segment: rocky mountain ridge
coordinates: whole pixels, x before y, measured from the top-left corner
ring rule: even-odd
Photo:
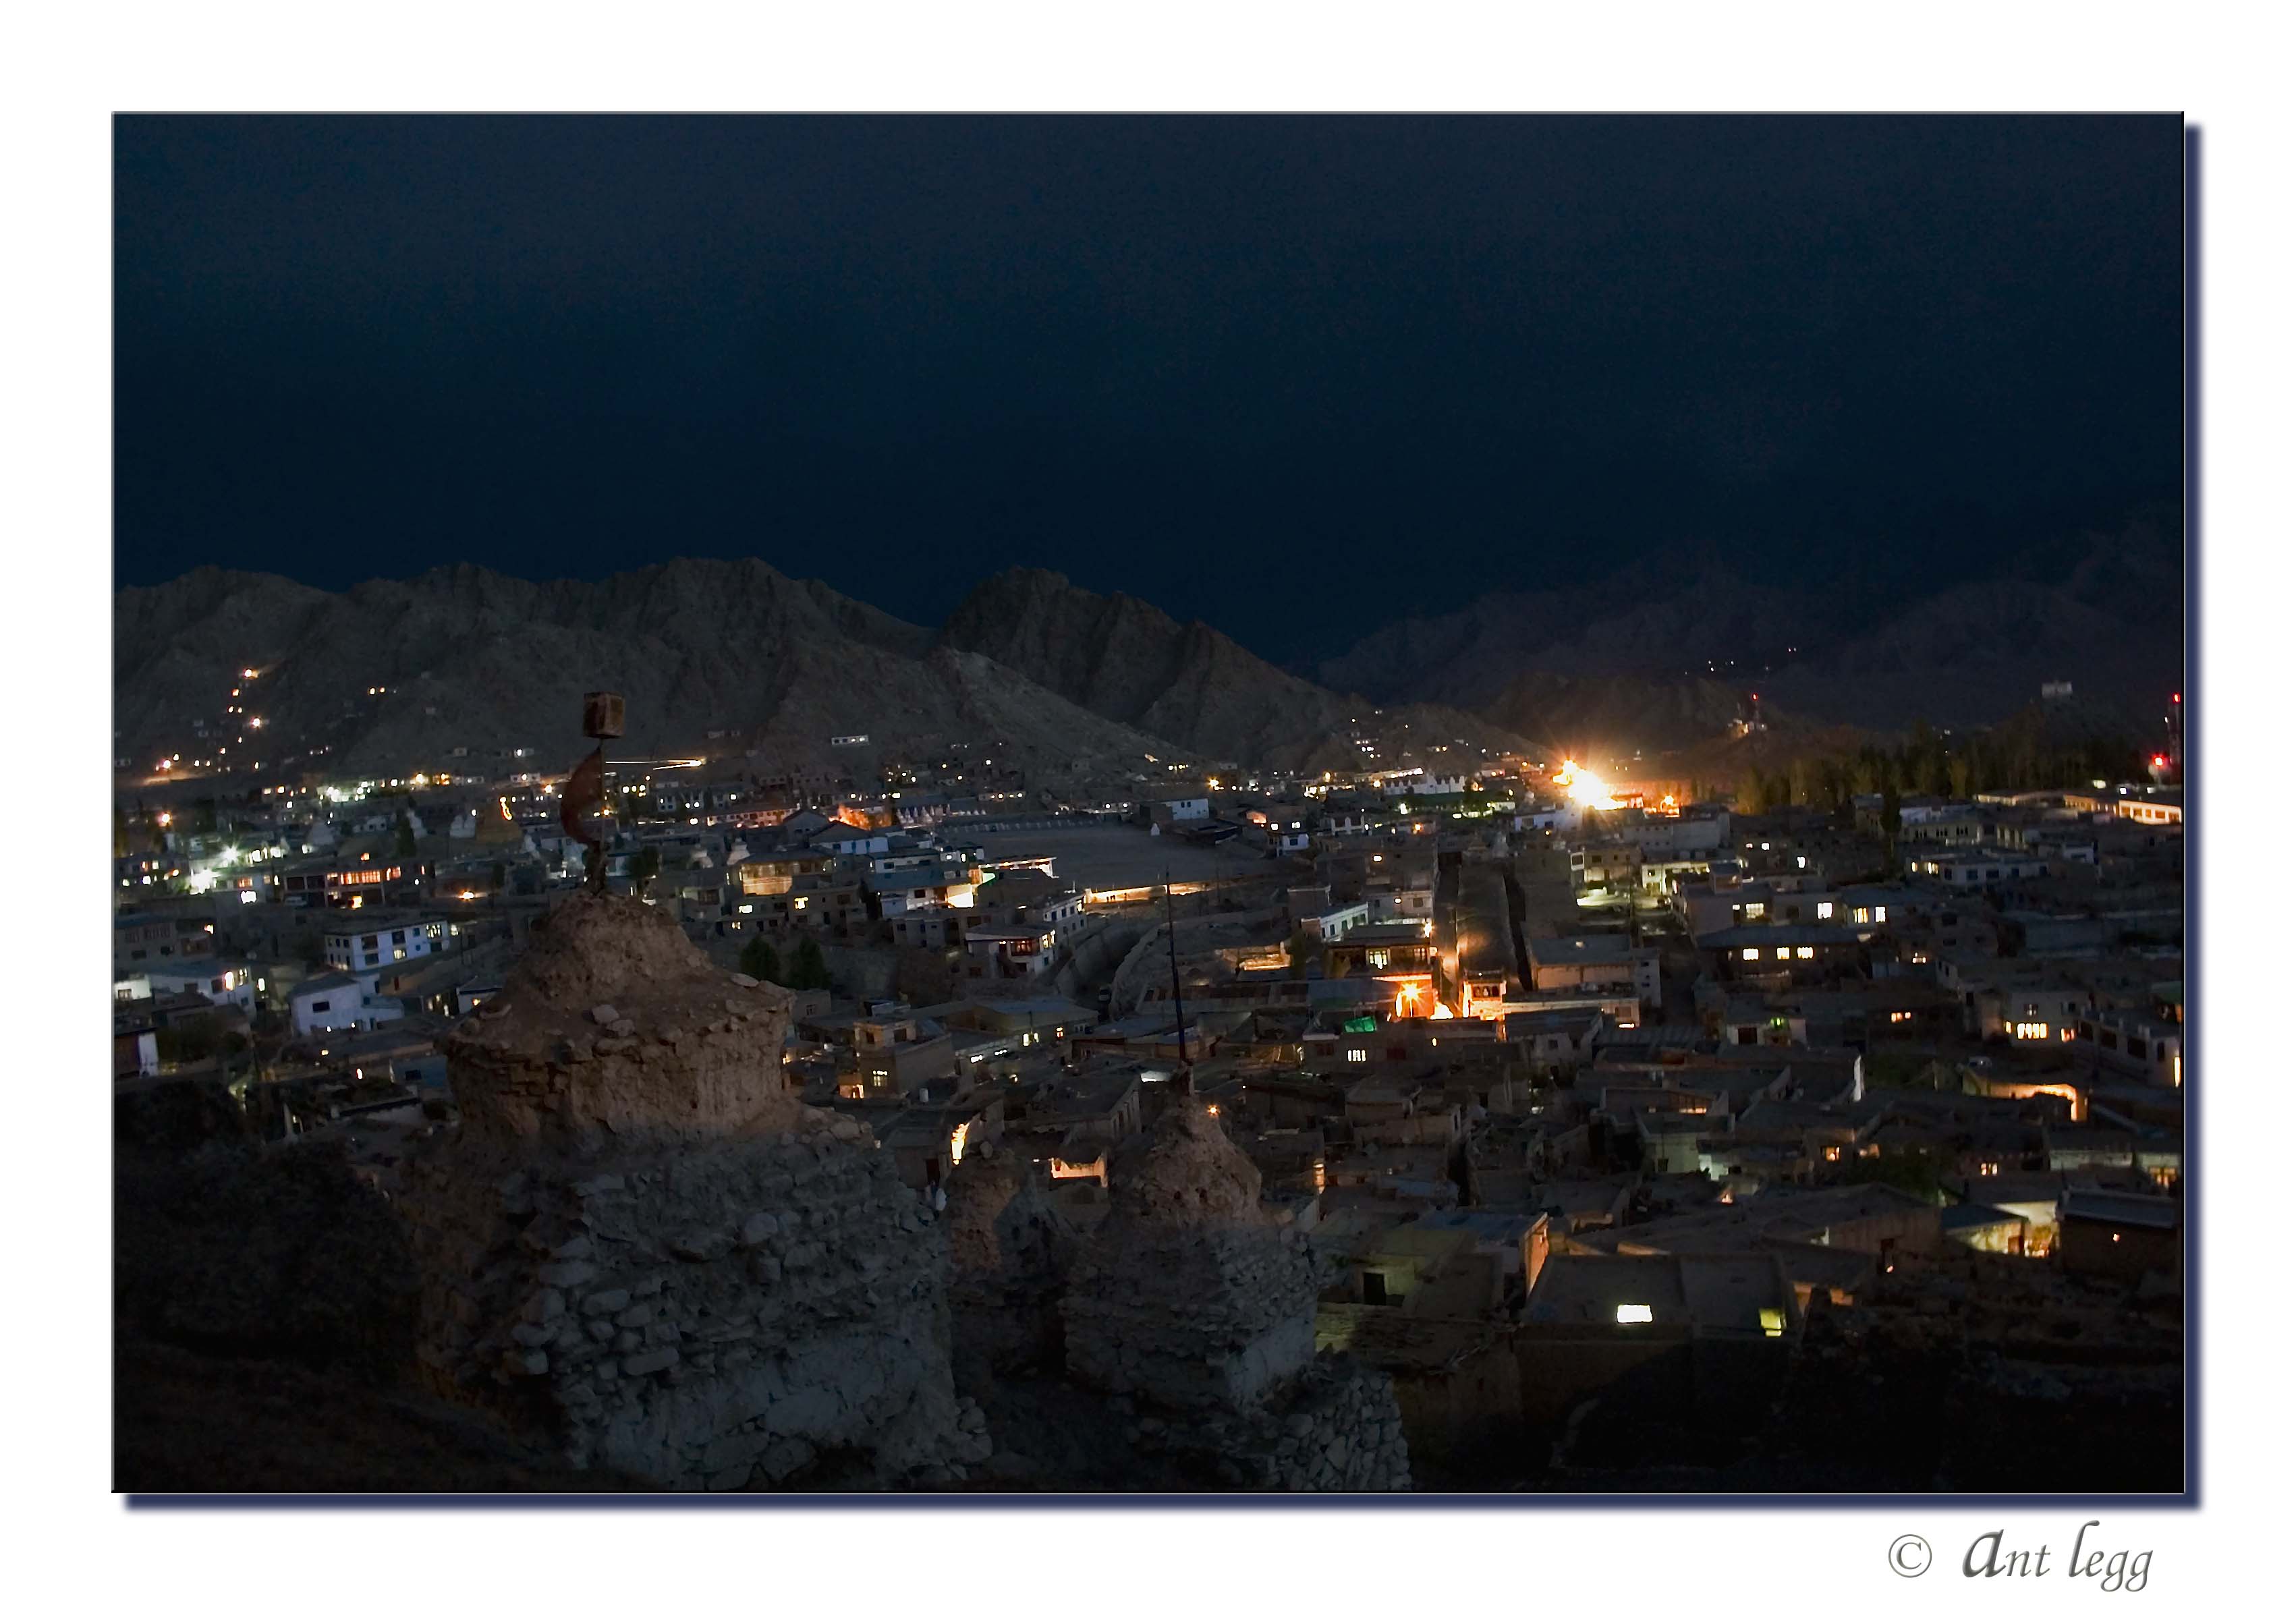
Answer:
[[[1359,741],[1384,757],[1465,758],[1525,745],[1520,735],[1451,707],[1419,702],[1393,708],[1332,691],[1276,667],[1201,621],[1185,623],[1137,597],[1088,592],[1046,570],[1013,569],[985,580],[957,606],[942,631],[942,642],[990,657],[1093,712],[1214,756],[1301,769],[1353,766],[1366,761]]]
[[[202,757],[184,733],[204,720],[215,733],[217,755],[384,775],[438,761],[458,748],[475,753],[529,749],[538,768],[564,765],[581,745],[575,717],[582,691],[608,686],[624,693],[631,723],[621,752],[663,757],[742,749],[765,767],[817,769],[829,761],[832,737],[868,735],[872,757],[927,756],[959,744],[1004,754],[1032,772],[1060,773],[1075,765],[1136,766],[1151,745],[1136,732],[1090,714],[977,656],[939,645],[933,634],[759,561],[676,561],[599,581],[536,584],[465,566],[329,594],[272,577],[201,569],[163,585],[120,591],[115,602],[115,749],[131,768],[174,752]],[[223,717],[231,688],[263,730]]]
[[[529,750],[538,770],[563,766],[581,746],[573,715],[581,691],[608,686],[624,693],[631,724],[621,753],[660,757],[741,752],[761,772],[816,772],[856,761],[834,739],[865,734],[867,763],[925,760],[959,747],[1045,780],[1214,758],[1304,766],[1365,761],[1358,734],[1383,753],[1462,741],[1496,748],[1520,741],[1448,708],[1376,709],[1283,673],[1203,625],[1184,625],[1135,598],[1092,596],[1052,576],[1019,570],[987,582],[936,632],[759,562],[680,559],[597,581],[528,582],[466,564],[330,594],[275,577],[204,568],[158,586],[125,588],[115,596],[115,749],[127,774],[145,774],[159,759],[297,767],[386,775],[441,763],[452,755]]]
[[[2010,717],[2049,682],[2071,682],[2076,697],[2124,717],[2150,717],[2181,681],[2185,559],[2181,514],[2173,507],[2147,507],[2005,553],[1998,566],[1941,573],[1905,544],[1875,557],[1814,551],[1807,563],[1774,573],[1710,553],[1695,563],[1625,561],[1606,578],[1582,585],[1524,593],[1486,592],[1456,610],[1397,619],[1364,634],[1311,668],[1317,683],[1361,696],[1447,700],[1536,737],[1576,717],[1569,705],[1608,695],[1584,681],[1628,677],[1644,682],[1661,702],[1681,703],[1683,683],[1710,680],[1735,696],[1759,691],[1767,711],[1875,729],[1903,728],[1917,718],[1948,726],[1991,724]],[[1553,695],[1569,681],[1562,706],[1529,717],[1523,704]],[[1634,738],[1642,710],[1611,733],[1614,742]]]

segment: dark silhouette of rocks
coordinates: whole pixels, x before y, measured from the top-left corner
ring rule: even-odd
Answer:
[[[882,1486],[952,1479],[990,1452],[979,1411],[958,1401],[950,1376],[945,1249],[930,1214],[863,1126],[797,1103],[780,1072],[788,995],[708,966],[666,916],[633,899],[583,897],[560,904],[495,1003],[447,1038],[448,1066],[465,1122],[412,1158],[406,1206],[422,1281],[417,1357],[436,1390],[547,1437],[574,1468],[600,1468],[671,1488],[775,1487],[803,1482]]]
[[[1140,1409],[1132,1441],[1144,1452],[1166,1456],[1201,1485],[1278,1489],[1390,1489],[1408,1486],[1408,1457],[1391,1383],[1341,1355],[1316,1356],[1313,1322],[1320,1273],[1305,1234],[1267,1218],[1259,1172],[1193,1099],[1183,1099],[1152,1127],[1150,1144],[1113,1179],[1110,1216],[1078,1257],[1062,1307],[1070,1376]]]

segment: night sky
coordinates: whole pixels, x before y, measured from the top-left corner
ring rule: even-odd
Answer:
[[[995,569],[1029,562],[1209,619],[1272,658],[1297,662],[1397,606],[1439,613],[1481,590],[1570,583],[1634,556],[1688,563],[1703,553],[1855,587],[1921,585],[1964,561],[1999,565],[2136,501],[2177,495],[2181,467],[2183,134],[2170,119],[124,119],[116,125],[117,572],[120,584],[150,584],[205,563],[278,572],[331,588],[466,560],[535,578],[598,576],[677,555],[755,556],[927,624]]]

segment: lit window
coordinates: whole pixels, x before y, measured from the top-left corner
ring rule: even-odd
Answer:
[[[1831,901],[1820,901],[1816,906],[1816,917],[1821,920],[1830,919],[1833,915],[1834,905]]]
[[[1651,1306],[1641,1304],[1620,1304],[1616,1308],[1616,1322],[1620,1324],[1651,1323],[1653,1318]]]
[[[1783,1337],[1785,1329],[1784,1314],[1782,1308],[1764,1308],[1759,1313],[1759,1319],[1762,1330],[1767,1337]]]
[[[1351,1062],[1362,1062],[1367,1060],[1367,1050],[1357,1048],[1349,1048],[1347,1053],[1348,1060]]]
[[[1814,946],[1803,946],[1796,948],[1796,956],[1801,959],[1812,959],[1815,955]]]
[[[1759,959],[1760,949],[1754,947],[1748,947],[1742,950],[1742,958],[1746,961],[1755,961]]]
[[[1793,950],[1791,946],[1782,946],[1775,949],[1775,955],[1777,959],[1783,961],[1790,959],[1793,956]],[[1804,955],[1807,956],[1807,949]]]

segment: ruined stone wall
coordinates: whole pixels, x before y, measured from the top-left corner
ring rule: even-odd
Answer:
[[[1234,1409],[1256,1404],[1314,1356],[1313,1303],[1317,1283],[1304,1235],[1261,1227],[1173,1227],[1152,1235],[1106,1228],[1081,1259],[1064,1305],[1069,1372],[1110,1392],[1136,1392],[1173,1409],[1208,1405]]]
[[[1139,1415],[1134,1440],[1225,1485],[1260,1488],[1385,1488],[1408,1486],[1408,1458],[1393,1389],[1386,1378],[1344,1357],[1315,1358],[1316,1293],[1324,1278],[1308,1234],[1271,1219],[1260,1203],[1260,1174],[1193,1099],[1183,1099],[1157,1122],[1147,1151],[1128,1162],[1114,1183],[1110,1218],[1078,1257],[1063,1305],[1069,1375],[1132,1404]]]
[[[1314,1300],[1320,1276],[1305,1233],[1272,1224],[1260,1207],[1260,1174],[1193,1099],[1183,1099],[1156,1123],[1148,1150],[1127,1164],[1111,1190],[1111,1216],[1078,1259],[1062,1306],[1070,1373],[1113,1394],[1136,1392],[1168,1407],[1242,1409],[1256,1404],[1312,1358]]]
[[[464,1126],[504,1138],[576,1141],[602,1134],[790,1130],[800,1107],[783,1082],[779,1064],[793,995],[711,965],[665,915],[634,899],[578,896],[556,906],[497,995],[458,1024],[447,1042],[449,1073]]]
[[[949,1297],[953,1368],[961,1387],[978,1395],[1001,1373],[1061,1367],[1066,1341],[1060,1305],[1068,1273],[1078,1250],[1078,1230],[1052,1202],[1027,1163],[1013,1151],[992,1142],[971,1148],[947,1183],[945,1223],[953,1269]]]
[[[797,1103],[779,1074],[788,994],[709,966],[666,918],[633,899],[580,897],[560,905],[496,1001],[448,1037],[448,1066],[463,1113],[462,1126],[416,1146],[401,1197],[421,1272],[418,1359],[434,1389],[537,1429],[575,1465],[607,1468],[668,1488],[770,1487],[795,1479],[879,1486],[944,1478],[989,1454],[981,1416],[957,1398],[949,1370],[946,1247],[930,1213],[864,1126]]]
[[[1128,1437],[1140,1451],[1171,1459],[1191,1480],[1222,1488],[1297,1492],[1397,1492],[1412,1487],[1409,1452],[1394,1390],[1385,1376],[1341,1356],[1326,1355],[1292,1378],[1273,1408],[1173,1417],[1146,1412],[1138,1416]]]
[[[865,1455],[873,1479],[889,1483],[986,1456],[977,1418],[964,1425],[948,1368],[944,1258],[925,1207],[849,1121],[822,1129],[701,1143],[619,1142],[589,1156],[530,1155],[517,1168],[471,1170],[447,1137],[406,1201],[426,1280],[420,1361],[440,1392],[551,1431],[575,1466],[602,1466],[672,1488],[770,1486],[806,1471],[831,1450]]]

